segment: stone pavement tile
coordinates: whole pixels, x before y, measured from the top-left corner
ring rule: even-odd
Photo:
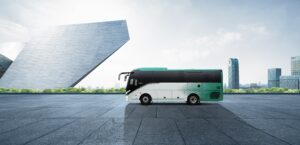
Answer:
[[[71,115],[72,117],[87,118],[95,118],[100,116],[112,109],[114,108],[112,107],[91,107],[93,108],[88,108],[85,110],[81,112]]]
[[[4,133],[9,131],[12,130],[16,129],[23,126],[29,125],[40,120],[36,119],[8,119],[10,120],[6,120],[2,122],[1,121],[0,130],[0,136]]]
[[[136,135],[141,122],[141,119],[132,119],[116,118],[114,119],[110,119],[101,127],[92,133],[89,137],[84,140],[81,144],[86,145],[93,145],[98,144],[111,145],[120,144],[129,145],[133,144],[134,139]]]
[[[138,144],[136,145],[143,144],[165,144],[180,145],[184,144],[184,140],[182,138],[174,120],[169,119],[153,118],[144,118],[142,121],[140,128],[139,128],[137,136],[136,136],[134,144]]]
[[[292,144],[296,145],[300,143],[300,131],[289,127],[280,123],[277,120],[279,119],[247,119],[245,121],[254,127],[262,130],[269,134],[287,142],[291,144]],[[281,121],[283,121],[282,119]]]
[[[185,117],[180,107],[172,106],[158,106],[157,109],[157,118],[162,118],[177,119],[184,119]]]
[[[52,133],[37,139],[29,143],[29,145],[44,145],[48,144],[59,145],[57,144],[72,145],[77,144],[84,140],[90,134],[104,124],[108,119],[89,118],[87,119],[78,119],[75,121]]]
[[[102,115],[101,116],[101,117],[116,118],[128,118],[129,114],[133,111],[135,107],[130,105],[126,106],[122,106],[124,105],[116,107],[115,107]]]
[[[188,119],[186,120],[179,120],[178,119],[177,124],[182,135],[186,143],[187,144],[191,144],[208,145],[206,144],[213,145],[221,145],[219,144],[226,145],[233,145],[238,143],[233,140],[233,139],[229,137],[210,123],[204,119]]]
[[[295,120],[293,119],[279,119],[275,121],[285,125],[289,127],[297,130],[300,131],[300,120],[296,119]]]
[[[71,119],[48,119],[46,120],[42,120],[32,124],[28,125],[6,133],[0,135],[0,141],[1,145],[12,145],[23,144],[27,143],[54,131],[75,120]]]
[[[252,127],[245,122],[240,120],[234,119],[208,119],[208,121],[212,123],[223,132],[240,144],[247,145],[254,145],[252,144],[259,145],[267,145],[265,144],[280,145],[287,144],[287,143],[277,138],[267,134],[266,133],[262,131]]]
[[[43,118],[65,118],[74,117],[72,116],[83,111],[85,110],[81,108],[73,108],[75,107],[69,108],[64,107],[62,108],[49,108],[49,113],[44,115],[43,114]]]
[[[1,113],[0,111],[0,118],[5,119],[7,118],[8,119],[22,118],[22,115],[26,113],[31,112],[37,111],[45,108],[43,107],[20,107],[16,106],[15,108],[10,108],[4,111],[4,109]]]
[[[157,108],[154,106],[146,106],[138,105],[140,106],[136,106],[134,110],[129,114],[128,118],[156,118],[157,114]]]
[[[181,111],[185,117],[185,118],[189,119],[198,118],[211,118],[212,116],[213,115],[203,109],[202,110],[202,106],[187,106],[179,109],[181,109]]]
[[[249,109],[247,105],[243,104],[224,104],[223,102],[222,106],[227,109],[240,118],[250,119],[261,118],[273,118],[273,116],[267,114],[262,112],[259,112]]]

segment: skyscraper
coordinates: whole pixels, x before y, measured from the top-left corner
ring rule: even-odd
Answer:
[[[295,57],[291,57],[291,75],[300,75],[300,56],[293,56]]]
[[[239,89],[239,66],[238,59],[236,58],[230,58],[229,60],[228,75],[228,88],[231,89]]]
[[[280,84],[281,69],[282,68],[271,68],[269,69],[268,70],[268,87],[270,88],[274,87],[278,87],[280,86],[279,82]]]

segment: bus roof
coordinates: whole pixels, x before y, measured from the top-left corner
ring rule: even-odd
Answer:
[[[147,67],[143,68],[138,68],[134,70],[143,71],[222,71],[222,69],[170,69],[163,67]]]

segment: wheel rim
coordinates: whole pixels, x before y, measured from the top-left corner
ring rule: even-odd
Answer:
[[[197,97],[195,96],[190,96],[190,100],[189,100],[191,104],[193,104],[197,103]]]
[[[148,97],[143,97],[142,99],[144,103],[148,103],[149,99]]]

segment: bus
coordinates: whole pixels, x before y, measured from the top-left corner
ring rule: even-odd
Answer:
[[[125,75],[124,80],[125,82],[128,78],[126,89],[126,100],[129,102],[139,102],[144,105],[152,104],[150,103],[155,102],[185,102],[192,105],[198,104],[203,101],[219,101],[223,100],[223,74],[221,69],[179,69],[157,68],[139,68],[129,72],[123,72],[119,74],[119,80],[122,75]]]

